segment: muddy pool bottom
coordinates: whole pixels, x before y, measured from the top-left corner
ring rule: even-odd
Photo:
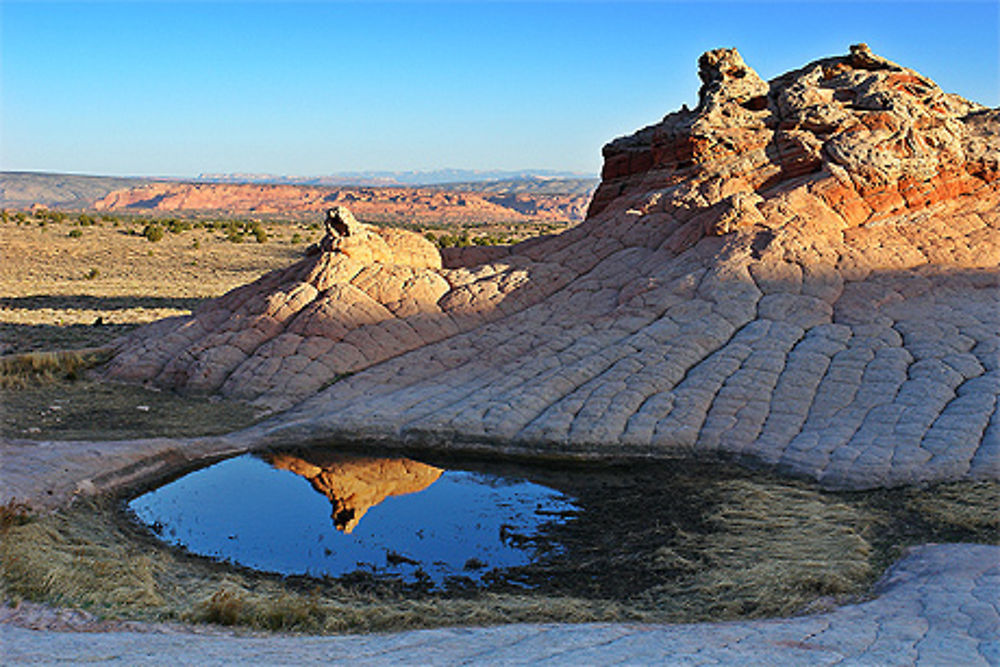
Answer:
[[[845,494],[824,492],[814,485],[717,464],[674,463],[537,465],[347,455],[339,450],[310,448],[241,456],[195,471],[131,500],[127,508],[161,540],[192,553],[268,573],[299,575],[370,589],[371,584],[391,585],[394,590],[466,595],[485,591],[621,601],[681,618],[719,618],[793,612],[812,602],[863,595],[882,569],[901,554],[903,545],[917,541],[991,541],[994,524],[960,526],[925,512],[926,489]],[[967,509],[964,490],[958,494],[962,511]]]

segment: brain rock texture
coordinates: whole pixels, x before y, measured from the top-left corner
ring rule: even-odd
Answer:
[[[372,438],[444,446],[452,444],[562,456],[717,456],[768,464],[839,488],[1000,475],[1000,297],[1000,224],[998,172],[1000,113],[941,91],[931,80],[855,45],[848,55],[819,60],[766,83],[731,49],[712,50],[699,59],[700,103],[605,146],[602,180],[583,223],[561,234],[506,247],[439,252],[416,234],[361,225],[344,209],[331,210],[328,235],[314,255],[208,303],[192,316],[152,324],[123,341],[105,373],[113,378],[238,397],[283,414],[274,430],[304,437]]]

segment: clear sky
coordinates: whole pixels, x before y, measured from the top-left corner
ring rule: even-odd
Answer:
[[[0,2],[0,168],[119,175],[193,176],[201,172],[259,172],[313,176],[339,171],[455,168],[504,169],[538,168],[598,172],[601,145],[697,100],[697,57],[706,49],[734,45],[765,79],[821,57],[845,53],[849,44],[865,40],[879,54],[924,73],[947,90],[993,107],[1000,104],[999,2],[811,2],[479,3],[173,2]]]

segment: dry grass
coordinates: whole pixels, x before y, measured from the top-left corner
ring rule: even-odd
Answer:
[[[108,360],[112,352],[106,348],[87,348],[79,350],[65,350],[45,352],[33,352],[0,356],[0,389],[15,389],[42,384],[47,384],[60,380],[76,380],[84,370],[94,367]]]
[[[943,528],[959,529],[974,533],[982,533],[984,538],[996,540],[1000,532],[1000,484],[985,481],[976,483],[950,483],[940,484],[929,490],[923,489],[912,489],[908,491],[906,505],[912,511],[924,517],[928,522]]]
[[[83,520],[77,525],[66,525],[66,516],[37,518],[18,525],[7,526],[3,531],[0,546],[5,593],[12,598],[21,597],[100,610],[116,608],[142,609],[162,605],[164,601],[157,589],[156,575],[163,570],[163,563],[146,554],[133,542],[126,540],[106,522],[84,516],[78,512],[68,516]]]
[[[586,586],[591,594],[631,601],[638,609],[651,610],[662,620],[682,622],[793,614],[821,597],[845,600],[863,594],[878,573],[873,563],[872,528],[881,521],[881,512],[858,500],[848,501],[810,486],[727,469],[692,466],[669,475],[652,475],[638,488],[620,489],[611,481],[605,489],[585,489],[577,495],[583,510],[574,521],[548,530],[546,550],[553,554],[537,566],[519,567],[512,577],[552,593],[571,593],[573,584]]]
[[[616,602],[485,594],[475,599],[423,595],[410,598],[391,592],[358,591],[329,580],[302,581],[240,571],[176,552],[136,534],[134,528],[124,527],[107,505],[91,504],[4,527],[0,535],[0,587],[6,600],[26,599],[52,604],[82,607],[107,618],[209,622],[271,630],[322,632],[375,631],[471,623],[483,624],[553,620],[642,620],[646,615],[628,611]]]
[[[701,620],[750,616],[791,615],[820,597],[847,598],[861,594],[876,575],[871,562],[872,546],[865,534],[879,518],[866,508],[842,502],[838,498],[812,490],[774,483],[762,483],[743,479],[725,484],[718,508],[709,519],[714,528],[707,544],[705,536],[696,536],[693,544],[685,546],[689,554],[695,547],[703,552],[703,564],[694,570],[686,583],[664,597],[672,604],[681,603],[695,617]]]
[[[535,570],[539,582],[550,582],[533,590],[507,586],[501,577],[491,589],[431,590],[394,581],[282,577],[232,567],[169,548],[125,517],[111,499],[84,503],[48,516],[26,517],[23,510],[11,505],[0,512],[0,590],[5,598],[81,607],[109,618],[206,622],[260,629],[322,633],[385,631],[459,624],[614,621],[677,622],[785,615],[864,597],[889,550],[941,537],[926,526],[932,523],[965,540],[970,511],[995,526],[989,515],[1000,484],[952,484],[926,490],[917,510],[907,504],[908,491],[836,495],[755,475],[710,481],[695,474],[690,487],[672,490],[676,498],[684,497],[693,514],[682,516],[638,506],[634,515],[611,517],[621,523],[620,533],[607,533],[608,504],[584,510],[575,523],[578,543],[567,542],[561,571],[545,561]],[[966,511],[940,513],[941,506],[955,502]],[[511,580],[526,580],[528,569],[514,570]],[[634,536],[645,546],[620,548]],[[613,595],[614,579],[628,580]],[[699,487],[706,491],[700,496],[688,492]]]

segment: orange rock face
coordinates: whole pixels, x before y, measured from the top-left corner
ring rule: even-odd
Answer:
[[[336,528],[345,533],[351,533],[368,510],[388,498],[422,491],[436,481],[444,473],[442,469],[405,458],[361,458],[338,456],[320,452],[312,452],[301,456],[286,454],[275,454],[265,457],[276,468],[291,471],[307,479],[315,490],[323,494],[330,500],[332,507],[331,517]]]
[[[605,145],[603,178],[583,223],[561,234],[508,247],[449,251],[438,266],[427,249],[384,254],[375,240],[369,257],[329,240],[329,250],[220,298],[189,318],[154,324],[126,339],[109,368],[110,376],[244,397],[276,410],[288,407],[341,379],[275,421],[273,434],[405,439],[431,444],[494,443],[508,450],[559,455],[726,456],[763,462],[837,486],[855,487],[963,477],[1000,477],[1000,275],[999,112],[943,92],[932,82],[857,45],[846,56],[826,58],[764,83],[732,48],[708,52],[698,62],[703,83],[698,108],[669,114],[661,122]]]
[[[588,212],[593,217],[617,199],[620,204],[632,194],[640,198],[651,190],[671,190],[670,212],[701,209],[719,204],[734,192],[767,192],[798,178],[815,174],[813,192],[850,225],[870,223],[882,217],[915,210],[977,191],[996,179],[998,153],[996,132],[997,112],[942,92],[932,81],[870,53],[864,45],[855,46],[850,56],[818,61],[766,84],[731,50],[717,50],[703,56],[699,108],[668,115],[662,122],[604,146],[602,181]],[[708,66],[706,58],[720,61]]]
[[[178,211],[224,211],[243,214],[277,214],[306,211],[320,212],[334,205],[346,205],[362,217],[385,219],[411,218],[415,221],[459,221],[471,218],[484,221],[505,221],[552,220],[577,222],[583,219],[589,199],[588,195],[538,195],[527,193],[504,194],[440,191],[430,189],[394,187],[349,187],[332,188],[286,185],[159,183],[113,191],[93,204],[96,210],[169,212]]]

